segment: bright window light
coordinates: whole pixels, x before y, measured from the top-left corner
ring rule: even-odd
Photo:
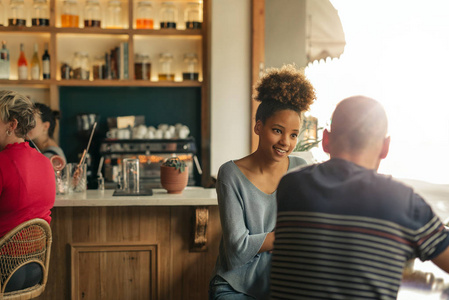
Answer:
[[[379,172],[392,175],[398,178],[407,178],[436,183],[449,183],[449,0],[394,0],[330,0],[338,12],[345,32],[346,46],[343,55],[338,59],[315,62],[305,69],[306,74],[316,88],[318,99],[311,109],[310,114],[318,118],[321,127],[328,124],[335,105],[344,98],[355,95],[365,95],[380,101],[386,109],[389,119],[389,133],[391,137],[390,155],[381,163]]]

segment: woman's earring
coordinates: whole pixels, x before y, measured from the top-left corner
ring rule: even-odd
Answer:
[[[6,131],[7,136],[11,136],[12,132],[9,130]]]

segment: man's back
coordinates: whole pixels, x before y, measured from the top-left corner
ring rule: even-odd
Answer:
[[[423,260],[432,259],[443,251],[449,245],[449,238],[443,226],[427,204],[408,187],[376,172],[342,159],[332,159],[325,163],[308,167],[288,174],[281,180],[278,191],[278,216],[276,230],[275,249],[273,253],[271,279],[271,297],[275,299],[396,299],[404,264],[409,258],[418,257]]]

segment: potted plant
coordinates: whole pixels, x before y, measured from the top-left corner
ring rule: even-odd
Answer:
[[[160,168],[161,184],[163,188],[167,190],[168,193],[173,194],[180,194],[184,189],[187,185],[188,181],[188,167],[185,162],[178,157],[171,157],[163,162]]]

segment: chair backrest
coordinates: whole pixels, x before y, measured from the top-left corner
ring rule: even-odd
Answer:
[[[21,224],[13,229],[0,239],[0,300],[29,299],[39,296],[44,290],[47,282],[52,238],[51,228],[45,220],[41,219],[32,219]],[[22,290],[5,293],[5,288],[14,273],[21,267],[32,262],[38,263],[42,268],[43,278],[42,282],[32,287]]]

